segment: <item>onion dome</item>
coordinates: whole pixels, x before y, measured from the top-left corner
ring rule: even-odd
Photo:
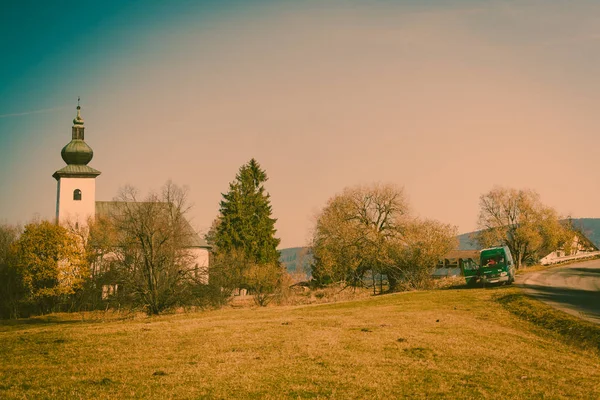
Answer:
[[[90,147],[84,140],[84,121],[81,115],[81,108],[78,103],[77,110],[77,117],[73,120],[72,135],[72,140],[62,149],[61,154],[62,158],[67,166],[55,172],[53,176],[58,180],[61,177],[94,177],[100,175],[100,172],[86,165],[93,159],[93,151]]]
[[[84,140],[84,122],[80,110],[81,108],[78,104],[77,109],[77,117],[73,120],[72,139],[62,150],[61,155],[64,161],[69,165],[86,165],[93,159],[93,151]]]
[[[85,141],[74,139],[64,147],[61,152],[62,159],[69,165],[86,165],[92,160],[93,156],[93,151]]]

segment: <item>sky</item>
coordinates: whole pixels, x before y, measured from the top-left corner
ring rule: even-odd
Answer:
[[[241,165],[255,157],[267,173],[273,211],[282,248],[308,245],[315,217],[331,197],[349,186],[379,182],[403,186],[415,214],[455,225],[461,233],[476,229],[479,196],[497,186],[533,189],[563,216],[600,217],[600,182],[598,178],[600,134],[600,1],[417,0],[191,1],[4,1],[0,7],[0,48],[5,53],[0,64],[0,222],[24,224],[35,217],[54,218],[57,186],[51,174],[64,166],[59,150],[71,140],[71,128],[79,95],[86,128],[86,141],[95,152],[90,166],[103,172],[96,180],[97,200],[112,200],[123,185],[133,185],[143,193],[159,189],[168,179],[189,189],[192,225],[204,233],[218,213],[220,200]]]

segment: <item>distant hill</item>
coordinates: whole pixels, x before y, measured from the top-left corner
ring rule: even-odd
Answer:
[[[475,233],[477,232],[475,230],[474,232],[470,232],[459,235],[457,237],[459,241],[459,250],[479,250],[480,246],[472,240],[471,236]]]
[[[284,264],[288,273],[293,274],[305,274],[307,278],[311,278],[311,266],[313,259],[312,254],[310,254],[308,247],[296,247],[292,248],[280,249],[280,256],[279,261]]]
[[[572,223],[574,227],[579,229],[585,234],[587,238],[591,240],[596,246],[600,248],[600,218],[581,218],[579,219],[572,219]]]
[[[600,248],[600,218],[581,218],[577,219],[572,219],[572,223],[574,227],[580,229],[596,246]],[[477,231],[462,234],[458,236],[459,242],[459,250],[477,250],[481,248],[470,238]]]

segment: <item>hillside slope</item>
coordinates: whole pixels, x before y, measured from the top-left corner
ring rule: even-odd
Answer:
[[[440,398],[463,399],[600,398],[600,374],[598,353],[592,349],[584,349],[569,343],[552,330],[540,329],[508,311],[496,298],[510,299],[519,294],[515,288],[498,287],[483,289],[428,291],[376,296],[357,301],[302,307],[235,308],[146,318],[133,318],[107,314],[92,315],[68,314],[52,315],[29,320],[0,323],[0,399],[47,398],[136,399],[163,399],[234,398],[238,399],[325,398],[351,399]]]

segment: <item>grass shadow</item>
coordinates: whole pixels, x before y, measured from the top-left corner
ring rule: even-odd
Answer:
[[[595,276],[600,275],[600,268],[570,268],[570,271],[576,271],[578,272],[577,276]]]
[[[511,285],[507,285],[500,283],[484,284],[479,282],[475,284],[458,284],[447,287],[440,288],[439,290],[460,290],[481,289],[509,289],[515,286]]]
[[[64,315],[53,315],[53,314],[41,316],[36,316],[27,318],[11,319],[6,319],[0,320],[0,331],[4,328],[8,328],[9,330],[16,331],[22,330],[36,326],[74,325],[89,324],[93,324],[105,322],[108,320],[114,321],[128,319],[127,317],[121,317],[117,318],[113,317],[103,318],[95,317],[97,318],[75,318],[80,314],[75,313]]]
[[[534,298],[547,302],[556,303],[559,307],[562,306],[574,311],[580,311],[585,315],[600,322],[600,292],[589,290],[549,286],[535,285],[527,285],[526,290],[528,295]]]
[[[35,317],[15,319],[0,320],[0,326],[15,326],[24,325],[28,326],[33,325],[50,325],[71,324],[75,324],[85,322],[91,322],[89,321],[78,320],[72,319],[65,319],[55,316],[45,316],[43,317]]]
[[[554,308],[523,293],[515,293],[505,294],[499,293],[495,298],[503,307],[520,318],[552,332],[556,334],[566,342],[581,348],[587,349],[591,348],[600,352],[600,326],[570,315]]]

